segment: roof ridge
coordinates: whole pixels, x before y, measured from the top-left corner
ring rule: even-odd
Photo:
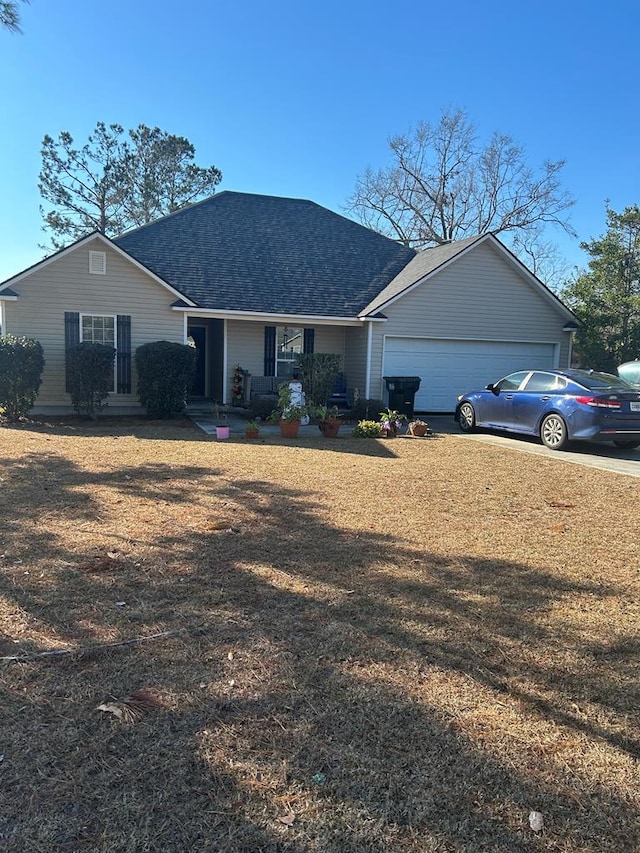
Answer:
[[[152,221],[123,232],[113,239],[117,240],[176,216],[192,210],[197,207],[207,204],[216,202],[220,198],[224,196],[243,196],[248,197],[301,202],[323,207],[312,200],[299,197],[278,196],[261,193],[256,193],[225,189],[214,193],[206,198],[193,202],[160,217]],[[326,211],[330,208],[324,208]]]

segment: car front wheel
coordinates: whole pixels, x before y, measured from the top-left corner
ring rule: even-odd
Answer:
[[[614,440],[614,444],[617,448],[626,449],[634,449],[640,447],[640,442],[632,440]]]
[[[458,415],[459,417],[459,425],[461,430],[465,432],[470,432],[474,430],[475,426],[475,412],[473,407],[470,403],[466,402],[461,404]]]
[[[566,447],[568,440],[567,429],[564,420],[558,414],[551,414],[546,416],[542,422],[540,429],[540,437],[543,444],[548,448],[554,450],[560,450]]]

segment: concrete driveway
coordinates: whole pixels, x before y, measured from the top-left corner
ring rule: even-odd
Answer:
[[[577,441],[568,451],[551,451],[533,438],[483,430],[472,433],[463,433],[455,422],[452,415],[428,415],[423,417],[428,422],[435,433],[455,434],[466,440],[497,445],[502,447],[591,467],[631,476],[640,477],[640,448],[632,450],[624,450],[616,448],[611,444],[597,444]]]

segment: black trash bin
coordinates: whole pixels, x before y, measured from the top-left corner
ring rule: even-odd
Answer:
[[[413,418],[415,393],[419,390],[421,378],[417,376],[383,376],[386,385],[389,401],[389,408],[395,410],[409,418]]]

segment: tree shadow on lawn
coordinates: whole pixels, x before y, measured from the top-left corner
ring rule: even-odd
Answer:
[[[94,420],[78,416],[46,416],[42,415],[17,422],[0,422],[0,435],[10,439],[12,431],[37,435],[68,436],[76,436],[102,438],[111,436],[115,438],[132,436],[143,439],[194,441],[209,441],[210,437],[194,424],[190,418],[182,416],[168,419],[154,419],[143,416],[101,416]]]
[[[578,774],[555,780],[552,762],[525,742],[512,762],[490,735],[460,726],[466,703],[494,711],[510,700],[510,710],[530,726],[557,725],[569,739],[572,730],[637,755],[637,743],[582,718],[570,709],[576,694],[624,717],[623,698],[615,693],[615,662],[591,671],[593,656],[561,621],[547,628],[536,617],[563,596],[604,591],[590,582],[571,583],[514,562],[490,562],[459,554],[448,558],[419,551],[392,534],[330,527],[309,492],[255,481],[210,484],[217,497],[237,507],[251,505],[238,531],[150,530],[156,561],[123,564],[99,577],[67,566],[44,593],[35,577],[16,585],[2,572],[3,594],[69,642],[86,635],[87,623],[118,638],[186,627],[188,635],[162,643],[51,662],[43,660],[11,667],[12,687],[3,697],[4,791],[11,792],[0,834],[11,849],[110,850],[322,851],[329,853],[396,850],[461,852],[560,849],[595,853],[636,849],[638,838],[629,802],[616,788]],[[130,727],[92,711],[97,703],[144,686],[157,688],[168,706]],[[77,517],[65,476],[86,490],[98,481],[115,492],[129,489],[128,469],[86,476],[60,461],[60,512]],[[28,549],[37,506],[20,507],[17,476],[16,511],[3,535],[5,547]],[[546,813],[548,834],[535,838],[525,822],[531,807]],[[66,552],[53,533],[36,544],[53,558]],[[135,495],[155,495],[152,472],[145,466]],[[579,660],[568,669],[552,650],[571,645]],[[191,499],[179,486],[170,500],[177,509]],[[128,608],[113,608],[114,581]],[[177,481],[194,476],[194,468],[173,469]],[[100,516],[96,502],[88,502],[94,521]],[[550,654],[553,666],[540,659],[540,652]]]

